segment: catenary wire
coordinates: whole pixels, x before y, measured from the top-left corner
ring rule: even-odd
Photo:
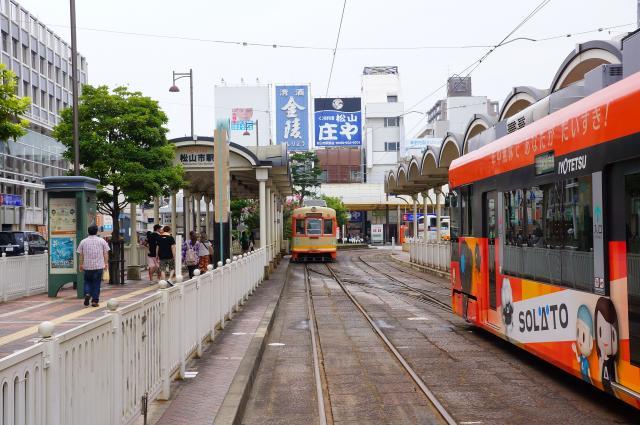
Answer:
[[[340,37],[343,20],[346,7],[347,0],[344,0],[339,25],[338,31],[335,44],[333,51],[331,65],[325,95],[325,97],[328,96],[328,93],[330,86],[335,62],[336,54]]]

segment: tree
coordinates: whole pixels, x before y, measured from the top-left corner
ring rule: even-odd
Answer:
[[[319,160],[316,154],[310,151],[304,152],[296,152],[290,156],[290,166],[294,193],[299,197],[299,201],[302,206],[305,197],[316,194],[314,188],[319,187],[321,183],[320,177],[322,172],[318,165]]]
[[[19,97],[17,94],[17,85],[16,74],[7,69],[5,65],[0,64],[0,141],[6,142],[11,139],[15,140],[20,137],[26,135],[26,129],[29,125],[29,121],[20,117],[26,113],[31,104],[31,100],[27,97]]]
[[[328,207],[333,209],[336,211],[336,215],[338,227],[342,228],[343,225],[347,224],[347,210],[341,198],[337,197],[333,197],[325,195],[322,195],[321,198],[326,201]]]
[[[174,165],[175,147],[166,140],[168,118],[156,101],[137,92],[130,91],[125,87],[117,87],[112,91],[106,86],[95,87],[85,84],[80,98],[79,111],[79,142],[81,174],[99,179],[98,210],[113,217],[113,240],[120,240],[119,215],[128,202],[140,203],[151,200],[155,196],[166,195],[184,185],[182,166]],[[74,160],[72,109],[68,108],[61,112],[61,122],[54,128],[54,136],[67,148],[63,156],[70,161]]]

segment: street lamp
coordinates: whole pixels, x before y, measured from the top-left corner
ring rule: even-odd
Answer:
[[[74,175],[78,176],[80,175],[79,146],[79,93],[79,82],[77,58],[76,14],[75,4],[75,0],[70,0],[70,15],[71,37],[71,54],[72,70],[70,74],[72,82],[72,110],[73,132],[74,171]]]
[[[195,141],[194,127],[193,104],[193,74],[191,68],[188,73],[180,73],[172,71],[173,78],[173,82],[171,87],[169,88],[169,92],[175,93],[180,92],[180,88],[176,85],[176,81],[183,78],[189,78],[190,82],[190,113],[191,135],[191,139]],[[185,195],[183,190],[183,225],[185,236],[185,241],[188,234],[188,230],[186,224],[186,206],[188,202]]]
[[[175,93],[180,91],[179,87],[176,85],[176,81],[183,78],[189,78],[190,82],[190,113],[191,133],[191,137],[193,141],[195,136],[194,133],[194,127],[193,104],[193,78],[192,69],[190,69],[188,73],[179,73],[174,71],[172,72],[173,76],[173,85],[169,88],[169,92]]]

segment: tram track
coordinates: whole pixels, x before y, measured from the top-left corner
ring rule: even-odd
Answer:
[[[435,305],[435,306],[448,312],[452,311],[451,305],[432,295],[433,294],[450,297],[450,293],[444,293],[439,291],[427,290],[414,287],[402,281],[390,274],[383,271],[376,267],[372,266],[369,262],[362,259],[362,256],[356,256],[358,262],[363,264],[378,273],[384,276],[393,284],[416,293],[419,294],[418,301],[426,301],[431,304]],[[411,274],[409,274],[413,277],[419,278]],[[381,289],[389,291],[388,289],[382,288]],[[401,269],[397,271],[405,272]],[[422,279],[431,282],[427,279]],[[440,289],[441,286],[437,285]]]
[[[446,409],[440,402],[414,369],[410,365],[394,344],[389,339],[375,322],[365,309],[350,292],[345,283],[337,274],[330,265],[324,264],[329,274],[321,272],[305,263],[305,276],[309,277],[309,271],[311,271],[330,278],[335,281],[350,301],[362,315],[376,334],[380,339],[402,368],[404,370],[440,417],[445,423],[452,425],[457,423]],[[309,295],[311,302],[313,298]],[[309,285],[309,280],[306,284]]]

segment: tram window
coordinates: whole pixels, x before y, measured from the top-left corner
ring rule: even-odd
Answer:
[[[304,235],[305,233],[305,220],[303,219],[296,219],[296,234],[299,235]]]
[[[306,228],[307,232],[307,235],[321,235],[322,231],[321,223],[321,219],[307,219],[307,224]]]
[[[324,222],[324,232],[322,232],[326,235],[330,235],[333,234],[333,220],[331,219],[325,219]]]
[[[591,291],[593,286],[593,255],[592,184],[590,175],[582,177],[564,180],[551,184],[513,191],[505,193],[504,204],[505,240],[503,269],[505,273],[582,290]]]
[[[460,230],[462,235],[468,236],[472,235],[472,186],[468,186],[460,189],[460,201],[461,223],[462,225]]]
[[[627,285],[629,316],[630,340],[630,350],[631,362],[636,365],[640,365],[640,326],[640,174],[630,174],[625,177],[625,198],[626,232],[627,264]]]
[[[523,196],[523,192],[520,188],[516,190],[504,193],[504,212],[505,234],[505,244],[512,245],[521,246],[525,244],[526,239],[523,224],[524,219]]]
[[[450,191],[446,201],[450,209],[450,235],[451,241],[457,241],[459,235],[460,223],[460,206],[458,194],[458,189]]]

